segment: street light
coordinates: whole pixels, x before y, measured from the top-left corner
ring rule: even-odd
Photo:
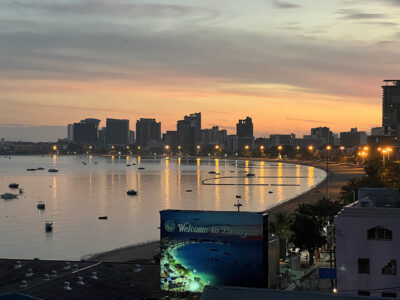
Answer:
[[[311,145],[308,147],[309,151],[313,151],[314,147]]]
[[[170,148],[169,144],[168,146],[167,144],[165,147],[166,150],[169,150]]]
[[[299,151],[300,150],[300,146],[298,146],[295,148]]]
[[[390,159],[390,154],[393,150],[393,148],[389,147],[387,147],[386,150],[388,154],[388,162]]]
[[[249,150],[250,146],[249,148],[249,145],[245,145],[244,149],[245,147],[245,150]]]
[[[264,146],[262,144],[260,147],[261,152],[262,151],[264,150]]]
[[[219,150],[220,146],[219,148],[219,145],[215,145],[215,149],[218,150]]]
[[[179,149],[177,150],[181,150],[181,146],[179,144],[177,148]]]
[[[53,151],[57,151],[57,146],[55,144],[53,147]]]
[[[329,145],[327,145],[326,148],[327,152],[326,159],[326,164],[327,180],[327,199],[330,199],[329,190],[329,151],[333,148]]]

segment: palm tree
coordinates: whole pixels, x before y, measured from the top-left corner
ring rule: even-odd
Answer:
[[[347,205],[353,202],[358,199],[358,190],[360,186],[360,182],[359,179],[353,178],[348,181],[346,185],[341,188],[340,197],[341,200],[344,205]]]

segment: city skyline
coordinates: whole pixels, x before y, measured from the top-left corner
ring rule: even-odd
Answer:
[[[27,1],[7,1],[0,13],[0,19],[4,21],[2,28],[0,66],[1,127],[8,124],[29,125],[64,125],[70,121],[93,117],[105,121],[106,117],[124,119],[155,118],[163,121],[163,131],[172,130],[177,119],[189,111],[203,111],[205,128],[217,125],[230,131],[238,119],[247,114],[254,119],[256,136],[279,132],[305,134],[308,127],[327,125],[337,133],[355,126],[364,131],[381,124],[381,85],[383,79],[397,78],[399,35],[398,31],[400,6],[398,1],[335,1],[327,3],[270,0],[247,3],[236,1],[225,2],[173,1],[167,4],[159,2],[148,4],[135,1],[72,1],[68,2],[39,0],[34,5]]]

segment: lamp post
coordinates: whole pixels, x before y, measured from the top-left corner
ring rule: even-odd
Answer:
[[[330,199],[329,188],[329,151],[333,148],[329,145],[327,145],[326,148],[327,153],[326,154],[326,164],[327,180],[327,199]]]
[[[381,151],[383,156],[383,168],[385,168],[385,155],[387,152],[387,150],[385,149]]]
[[[264,154],[264,146],[262,145],[260,147],[260,151],[262,157]]]
[[[201,147],[202,146],[198,145],[196,147],[197,154],[198,156],[201,148]]]
[[[281,150],[283,149],[282,145],[279,145],[277,148],[279,152],[278,157],[280,160],[282,156],[281,155]]]

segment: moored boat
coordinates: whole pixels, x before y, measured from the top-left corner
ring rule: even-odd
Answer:
[[[139,193],[135,190],[133,189],[129,190],[127,192],[128,195],[132,195],[135,196]]]

